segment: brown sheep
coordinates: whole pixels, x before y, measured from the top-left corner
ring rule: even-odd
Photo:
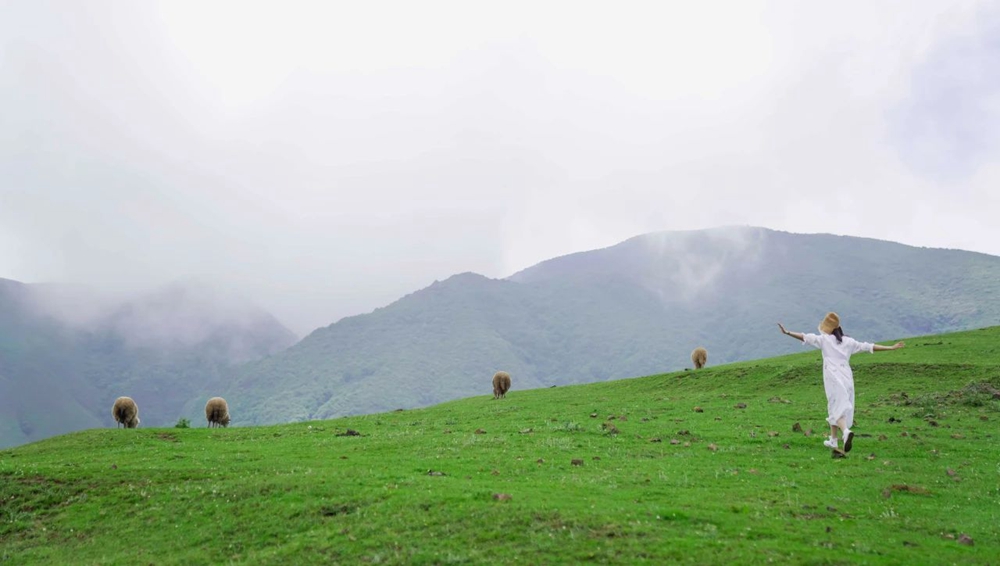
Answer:
[[[136,404],[132,398],[123,396],[116,399],[112,411],[113,417],[119,427],[123,426],[126,428],[137,428],[140,422],[138,415],[138,409]]]
[[[494,399],[500,399],[505,398],[506,392],[510,389],[511,383],[511,377],[507,372],[499,371],[494,374],[492,382],[493,386]]]
[[[707,360],[707,351],[704,347],[699,347],[692,351],[691,357],[693,364],[694,362],[695,369],[700,369],[706,366]]]
[[[209,427],[227,427],[230,422],[230,417],[226,401],[220,397],[213,397],[206,403],[205,412]]]

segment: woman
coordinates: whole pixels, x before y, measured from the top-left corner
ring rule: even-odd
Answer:
[[[890,347],[869,343],[859,342],[843,334],[837,313],[829,312],[818,328],[821,334],[806,334],[787,331],[782,324],[778,323],[781,332],[822,351],[824,386],[828,402],[828,416],[827,420],[830,425],[830,437],[823,444],[833,450],[838,450],[837,428],[841,430],[844,443],[844,453],[848,452],[852,449],[853,433],[850,429],[853,424],[855,397],[853,375],[849,362],[851,355],[862,352],[870,352],[896,350],[904,347],[904,343],[900,342]]]

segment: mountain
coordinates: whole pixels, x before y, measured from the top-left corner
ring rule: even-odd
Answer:
[[[499,281],[467,272],[429,286],[369,314],[347,318],[316,331],[286,351],[238,368],[225,388],[236,424],[285,422],[422,406],[450,399],[489,393],[492,373],[502,369],[512,373],[514,390],[646,375],[688,367],[692,348],[706,346],[711,364],[752,359],[794,351],[796,344],[776,332],[778,320],[795,330],[811,332],[829,309],[840,313],[846,333],[868,341],[989,326],[1000,321],[1000,258],[966,251],[917,248],[884,241],[841,236],[792,234],[757,228],[728,228],[689,232],[663,232],[636,237],[609,248],[554,258]]]
[[[84,287],[29,285],[0,279],[0,448],[82,428],[113,425],[109,410],[115,396],[130,395],[138,402],[143,426],[170,426],[182,417],[201,423],[204,400],[219,393],[228,399],[235,424],[276,423],[424,406],[450,399],[489,393],[492,373],[502,369],[512,373],[514,390],[599,381],[688,368],[690,353],[696,345],[708,348],[710,365],[792,352],[797,345],[776,333],[776,321],[799,331],[813,331],[827,309],[840,313],[847,333],[871,341],[989,326],[1000,322],[1000,258],[966,251],[918,248],[876,240],[825,235],[799,235],[754,228],[731,228],[690,232],[666,232],[639,236],[611,247],[551,259],[499,281],[468,272],[435,283],[385,307],[320,328],[292,347],[295,337],[270,315],[228,294],[190,285],[175,285],[125,301],[111,301]]]
[[[30,287],[10,280],[0,279],[0,446],[9,446],[82,428],[97,426],[102,422],[90,408],[96,405],[98,393],[95,388],[77,377],[84,358],[83,335],[47,317],[37,315],[31,307],[34,296]]]
[[[166,426],[174,424],[179,417],[197,418],[206,399],[219,390],[222,377],[231,366],[281,351],[295,342],[295,336],[270,315],[243,302],[204,287],[175,285],[123,302],[110,301],[83,287],[52,285],[30,285],[0,279],[0,447],[24,443],[77,429],[115,425],[109,411],[115,398],[125,394],[137,400],[143,425]]]

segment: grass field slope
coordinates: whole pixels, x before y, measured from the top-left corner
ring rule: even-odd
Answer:
[[[275,426],[220,429],[87,430],[0,452],[0,562],[16,564],[279,564],[346,563],[393,564],[601,563],[996,564],[1000,542],[1000,327],[909,340],[904,350],[854,357],[858,409],[854,449],[847,459],[834,459],[821,443],[826,425],[819,353],[815,352],[612,382],[519,391],[517,377],[506,400],[491,400],[487,378],[483,395],[422,409]],[[774,330],[773,340],[788,340]]]

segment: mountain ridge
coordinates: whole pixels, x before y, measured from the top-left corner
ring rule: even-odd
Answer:
[[[757,228],[743,227],[702,231],[652,233],[631,238],[613,246],[549,259],[501,280],[465,272],[434,283],[366,315],[356,315],[323,328],[265,362],[241,366],[234,375],[228,392],[245,404],[244,423],[281,422],[414,407],[475,394],[487,386],[494,370],[510,371],[516,388],[580,383],[649,374],[686,367],[691,348],[707,346],[710,364],[787,353],[792,346],[770,338],[778,320],[810,332],[827,310],[840,310],[848,333],[873,340],[986,326],[1000,322],[1000,308],[982,304],[982,298],[1000,294],[1000,257],[961,251],[914,247],[881,240],[832,235],[802,235]],[[281,383],[264,395],[248,384]]]
[[[512,373],[514,390],[648,375],[688,367],[690,351],[697,345],[708,348],[710,365],[792,352],[795,346],[774,338],[777,320],[800,331],[812,331],[826,310],[840,311],[847,333],[870,341],[1000,324],[1000,258],[976,252],[909,246],[883,240],[826,234],[805,235],[750,227],[730,227],[710,230],[643,234],[604,248],[552,258],[501,279],[466,271],[435,282],[370,312],[342,318],[296,341],[269,315],[245,319],[262,323],[263,329],[206,324],[191,347],[158,340],[157,331],[170,338],[219,299],[210,297],[188,309],[169,306],[183,293],[168,289],[145,305],[118,308],[101,332],[83,332],[50,316],[34,316],[23,307],[32,285],[0,279],[0,445],[14,444],[81,427],[110,426],[110,400],[122,394],[137,398],[144,425],[169,425],[182,416],[198,422],[206,398],[220,394],[229,400],[234,424],[268,424],[417,407],[489,391],[489,379],[498,369]],[[47,398],[58,418],[23,417]]]

